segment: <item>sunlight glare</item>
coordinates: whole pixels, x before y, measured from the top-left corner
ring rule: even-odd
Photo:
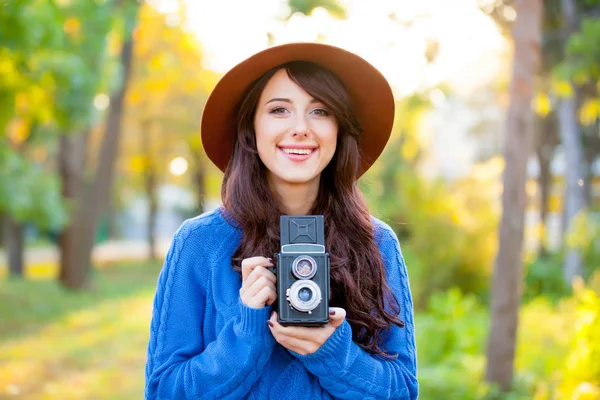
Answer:
[[[172,175],[177,176],[181,176],[185,174],[187,172],[188,168],[188,163],[186,159],[182,157],[176,157],[171,161],[170,166],[169,168]]]
[[[286,21],[285,17],[288,10],[285,0],[258,0],[251,2],[240,0],[211,1],[207,0],[187,0],[189,26],[202,43],[204,54],[203,66],[216,72],[223,73],[245,58],[271,45],[300,41],[319,41],[341,47],[358,54],[378,68],[390,82],[396,94],[402,96],[436,85],[460,75],[467,67],[485,60],[486,65],[490,65],[489,76],[497,71],[492,66],[495,57],[506,47],[506,43],[493,22],[479,9],[477,0],[429,0],[418,2],[403,0],[347,0],[343,2],[347,12],[347,19],[341,20],[332,17],[325,9],[317,8],[309,16],[294,14]],[[439,54],[429,65],[425,57],[426,41],[439,43]],[[477,77],[486,79],[486,72]]]
[[[99,94],[94,97],[93,103],[96,109],[100,111],[106,110],[110,104],[110,99],[108,95],[104,94]]]

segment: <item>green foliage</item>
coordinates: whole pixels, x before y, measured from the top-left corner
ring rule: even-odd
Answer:
[[[52,71],[57,83],[55,98],[57,106],[56,120],[61,129],[68,131],[75,131],[80,130],[90,125],[93,114],[93,97],[107,87],[105,81],[109,79],[106,70],[108,35],[115,18],[110,15],[113,7],[111,2],[94,2],[73,2],[63,9],[64,18],[68,21],[70,28],[65,36],[64,46],[52,59],[48,60],[47,65],[48,70]]]
[[[536,298],[521,307],[515,363],[515,382],[511,393],[500,393],[497,388],[489,385],[484,381],[486,341],[488,334],[488,311],[471,295],[464,295],[456,288],[433,296],[426,312],[417,314],[415,319],[419,362],[420,398],[426,400],[449,399],[555,400],[570,399],[597,399],[600,391],[600,295],[578,282],[573,297],[565,298],[554,304],[543,297]]]
[[[559,253],[537,258],[526,265],[524,292],[523,296],[525,301],[531,300],[539,296],[545,296],[554,300],[558,300],[570,292],[570,288],[565,282],[562,270],[563,266],[564,252]]]
[[[120,18],[111,16],[115,1],[77,1],[57,2],[50,0],[17,0],[1,5],[0,11],[0,133],[7,138],[1,138],[0,163],[3,173],[0,179],[0,211],[7,213],[19,222],[30,222],[42,229],[58,229],[66,223],[65,206],[62,201],[58,179],[55,175],[45,171],[40,156],[35,162],[31,156],[37,146],[44,146],[43,152],[47,155],[52,150],[57,131],[71,133],[90,126],[93,109],[93,100],[103,82],[108,34],[114,21]]]
[[[527,265],[525,274],[524,299],[528,301],[539,296],[544,296],[556,301],[572,292],[570,285],[564,281],[562,270],[565,253],[565,246],[560,251],[536,258]],[[576,216],[570,230],[566,236],[565,245],[579,250],[582,256],[583,278],[588,282],[600,266],[600,217],[596,212],[582,212]]]
[[[61,41],[62,33],[62,20],[60,11],[53,0],[12,0],[7,2],[3,2],[0,9],[0,43],[5,47],[24,53],[35,51],[45,48],[54,47]]]
[[[0,132],[3,132],[10,119],[16,114],[29,120],[46,122],[49,118],[48,114],[53,108],[53,102],[47,101],[48,92],[52,91],[54,84],[51,72],[47,70],[45,61],[48,57],[52,57],[55,51],[60,48],[64,36],[62,27],[63,19],[60,11],[52,1],[48,0],[26,1],[22,0],[7,3],[0,7],[0,94],[4,99],[2,106],[6,107],[0,115]],[[19,94],[21,105],[15,99]]]
[[[438,180],[429,181],[418,175],[414,168],[406,168],[395,171],[391,170],[392,163],[399,165],[397,154],[388,153],[383,156],[380,173],[381,186],[374,186],[367,191],[371,209],[389,223],[398,232],[410,271],[411,283],[417,308],[422,308],[431,294],[457,286],[466,292],[485,293],[496,246],[495,235],[497,223],[497,212],[493,207],[496,191],[493,179],[499,175],[499,168],[494,161],[476,168],[472,176],[453,182]]]
[[[487,311],[478,302],[474,295],[463,295],[458,288],[453,288],[445,292],[432,296],[427,312],[417,316],[416,325],[419,365],[420,399],[430,400],[445,399],[478,400],[483,399],[522,400],[529,399],[526,388],[519,384],[513,392],[500,394],[496,389],[484,381],[486,361],[485,356],[485,347],[487,336],[488,320]]]
[[[600,77],[600,49],[598,45],[600,42],[600,18],[587,18],[582,21],[580,30],[569,37],[566,47],[566,58],[561,65],[559,71],[561,77],[571,79],[578,84],[584,84],[590,81],[597,81]]]
[[[66,207],[63,201],[60,190],[60,184],[56,176],[43,170],[41,166],[29,162],[20,155],[12,151],[8,147],[0,146],[0,195],[0,213],[7,213],[19,222],[28,222],[42,229],[59,229],[67,222]]]

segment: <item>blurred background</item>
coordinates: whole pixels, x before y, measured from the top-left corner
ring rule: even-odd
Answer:
[[[219,206],[221,174],[207,159],[200,143],[199,126],[204,102],[221,75],[244,58],[269,46],[296,41],[315,41],[337,45],[360,55],[380,69],[394,88],[397,111],[392,138],[383,155],[360,182],[373,214],[390,224],[399,235],[410,276],[416,311],[415,318],[422,399],[600,399],[600,157],[600,2],[596,0],[366,0],[0,0],[0,272],[0,399],[130,399],[143,397],[144,372],[153,294],[166,249],[182,221]],[[490,345],[490,326],[518,319],[516,335],[496,329],[504,346]],[[525,187],[524,201],[502,201],[503,186]],[[501,242],[501,220],[514,228],[514,242]],[[497,255],[514,254],[513,263]],[[504,166],[515,167],[503,177]],[[500,355],[494,348],[510,349]]]

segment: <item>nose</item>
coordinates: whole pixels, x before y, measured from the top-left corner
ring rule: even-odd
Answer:
[[[293,132],[292,136],[295,138],[308,137],[308,132],[309,128],[308,123],[306,116],[301,114],[296,116],[295,121],[293,128]]]

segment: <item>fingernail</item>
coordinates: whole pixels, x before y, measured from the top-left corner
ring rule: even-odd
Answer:
[[[329,315],[335,315],[335,313],[336,313],[334,309],[330,309],[329,311]]]
[[[269,320],[268,319],[267,324],[271,327],[273,327],[274,326],[272,322]]]

